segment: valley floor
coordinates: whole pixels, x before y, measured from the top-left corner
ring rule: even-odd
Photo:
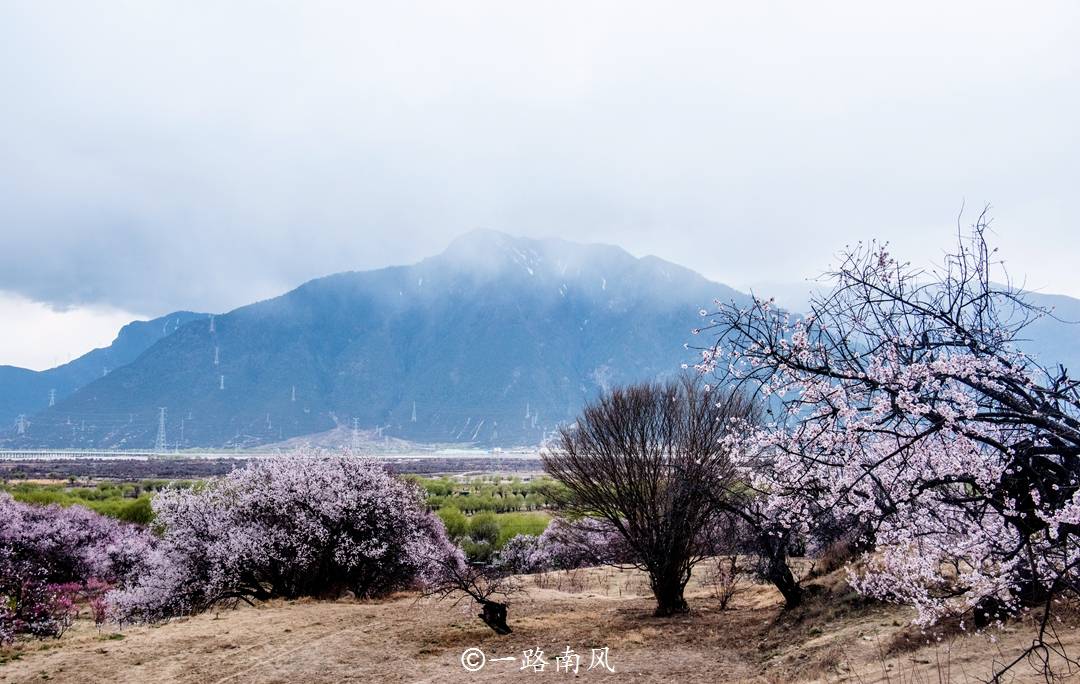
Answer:
[[[912,615],[901,609],[865,602],[845,590],[842,580],[828,577],[814,585],[817,593],[805,608],[783,614],[776,593],[766,586],[747,584],[729,609],[721,611],[706,587],[694,583],[689,592],[693,614],[671,619],[654,619],[644,579],[638,574],[605,568],[573,572],[527,579],[528,594],[516,597],[510,612],[513,635],[497,637],[474,616],[473,605],[424,602],[404,593],[379,602],[278,602],[203,615],[158,626],[99,630],[82,620],[59,640],[27,642],[0,651],[0,682],[260,682],[494,682],[509,679],[539,682],[573,676],[556,670],[556,656],[569,646],[583,657],[578,676],[586,680],[677,683],[831,681],[876,682],[972,682],[986,680],[995,663],[1004,662],[1031,640],[1023,624],[1010,627],[993,642],[984,636],[927,636],[906,626]],[[524,650],[542,648],[547,665],[543,672],[520,669]],[[482,649],[488,661],[478,672],[467,672],[462,665],[462,653],[468,648]],[[593,648],[607,647],[613,674],[597,666],[587,671]],[[1080,653],[1080,629],[1063,629],[1064,643]],[[1034,671],[1022,666],[1009,681],[1043,681]]]

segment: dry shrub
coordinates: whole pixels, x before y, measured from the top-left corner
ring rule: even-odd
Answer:
[[[743,573],[737,564],[737,555],[730,555],[725,557],[718,558],[715,564],[710,565],[705,568],[702,579],[702,583],[719,603],[720,610],[725,610],[734,596],[738,593],[739,589],[738,583]]]

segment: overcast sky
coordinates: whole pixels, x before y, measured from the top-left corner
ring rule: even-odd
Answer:
[[[820,273],[843,244],[872,237],[891,240],[902,256],[931,261],[948,245],[962,203],[972,210],[992,202],[997,238],[1013,272],[1043,291],[1080,295],[1080,230],[1073,205],[1080,176],[1080,2],[1035,2],[625,2],[203,2],[2,0],[0,21],[0,362],[42,368],[113,339],[119,321],[181,309],[224,311],[332,272],[410,262],[442,250],[454,236],[476,227],[619,244],[634,254],[658,254],[732,286],[795,281]]]

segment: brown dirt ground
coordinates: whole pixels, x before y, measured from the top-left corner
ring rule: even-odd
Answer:
[[[783,613],[772,588],[746,583],[729,609],[721,611],[707,587],[693,581],[687,593],[694,612],[680,618],[654,619],[646,584],[639,573],[609,569],[592,569],[526,578],[527,594],[515,597],[509,615],[514,634],[498,637],[476,618],[472,605],[456,607],[403,594],[379,602],[335,601],[272,602],[259,606],[206,614],[161,625],[99,630],[83,619],[59,640],[21,642],[0,652],[0,682],[189,682],[193,683],[362,682],[493,682],[511,679],[539,682],[575,676],[555,671],[555,656],[569,646],[584,657],[577,677],[597,681],[682,683],[713,682],[962,682],[987,680],[993,668],[1030,643],[1031,631],[1021,623],[1008,628],[992,642],[984,635],[925,635],[906,626],[912,614],[900,608],[868,603],[848,591],[839,573],[810,582],[816,593],[804,609]],[[523,650],[540,647],[549,663],[544,672],[520,671]],[[481,648],[490,660],[479,672],[467,672],[460,663],[463,650]],[[607,646],[614,674],[588,667],[591,649]],[[1065,644],[1080,653],[1080,630],[1066,627],[1061,632]],[[1034,671],[1024,667],[1008,681],[1043,681]],[[490,661],[497,657],[514,657],[512,662]]]

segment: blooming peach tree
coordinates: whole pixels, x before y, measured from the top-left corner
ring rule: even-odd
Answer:
[[[861,244],[843,253],[839,267],[826,276],[832,290],[813,296],[806,316],[794,316],[759,298],[748,306],[721,303],[700,331],[715,334],[715,342],[704,348],[699,369],[754,394],[769,407],[769,420],[743,439],[743,456],[771,518],[798,534],[811,535],[821,520],[847,520],[859,533],[861,547],[869,549],[863,571],[851,575],[853,586],[870,595],[915,606],[919,624],[929,625],[947,616],[970,618],[979,627],[1037,607],[1041,629],[1031,654],[1048,654],[1054,611],[1060,601],[1077,595],[1080,578],[1080,393],[1066,369],[1040,363],[1019,349],[1022,331],[1036,318],[1053,314],[1030,304],[1010,282],[985,238],[986,224],[982,216],[972,231],[960,234],[957,249],[935,268],[919,269],[895,259],[884,244]]]
[[[138,569],[151,545],[151,536],[141,528],[105,517],[82,507],[38,506],[18,502],[0,491],[0,643],[9,641],[19,634],[39,636],[59,636],[71,622],[76,612],[75,601],[87,600],[93,605],[107,587],[128,581]]]
[[[422,582],[436,570],[433,562],[454,553],[441,522],[426,509],[421,491],[370,460],[345,457],[293,456],[262,460],[194,489],[167,488],[152,500],[161,536],[137,580],[109,596],[112,615],[120,621],[153,621],[204,610],[215,605],[282,597],[334,597],[349,591],[357,597],[375,597]]]

